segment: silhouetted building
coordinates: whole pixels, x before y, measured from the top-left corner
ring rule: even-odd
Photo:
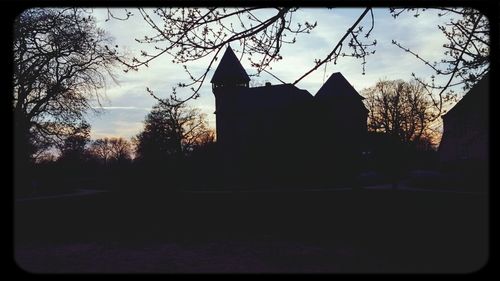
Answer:
[[[448,113],[443,116],[444,130],[442,139],[439,148],[439,152],[440,160],[445,163],[454,163],[466,161],[486,161],[488,158],[488,104],[489,82],[489,75],[486,75],[483,79],[476,84]]]
[[[211,80],[213,92],[216,99],[216,120],[217,140],[224,167],[220,170],[225,178],[234,177],[248,183],[257,180],[260,185],[274,185],[278,182],[298,183],[302,180],[308,181],[314,178],[326,178],[345,173],[346,169],[352,169],[360,154],[360,144],[367,130],[366,122],[368,110],[364,107],[361,96],[340,73],[333,73],[314,97],[306,90],[302,90],[291,84],[272,85],[268,83],[260,87],[249,87],[249,77],[230,47],[228,47],[221,60]]]

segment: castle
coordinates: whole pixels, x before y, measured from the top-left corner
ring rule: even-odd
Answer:
[[[487,161],[489,156],[488,145],[489,134],[488,129],[488,104],[489,82],[489,74],[486,74],[460,101],[443,116],[443,136],[438,150],[440,159],[445,164],[469,161],[483,162]]]
[[[468,188],[474,188],[475,191],[483,191],[487,190],[489,177],[489,149],[490,145],[489,136],[489,111],[490,73],[484,75],[482,79],[476,83],[461,100],[442,117],[443,121],[443,134],[438,151],[442,171],[451,172],[460,181],[456,184]]]
[[[322,181],[329,182],[333,179],[345,178],[354,173],[361,156],[361,148],[367,132],[367,116],[368,112],[363,103],[363,98],[340,73],[333,73],[314,96],[306,90],[300,89],[291,84],[272,85],[268,83],[260,87],[249,87],[250,78],[234,53],[228,46],[211,80],[212,88],[216,101],[216,130],[221,166],[220,171],[222,176],[233,184],[237,181],[266,186],[298,184],[302,185]]]

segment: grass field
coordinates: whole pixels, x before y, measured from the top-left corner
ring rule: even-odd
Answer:
[[[488,198],[486,193],[471,194],[459,193],[418,192],[396,190],[324,190],[322,191],[194,193],[181,192],[143,195],[109,192],[92,195],[19,202],[15,204],[14,259],[21,269],[31,272],[117,272],[167,273],[232,272],[240,273],[347,272],[351,273],[380,272],[470,272],[480,269],[488,261]]]

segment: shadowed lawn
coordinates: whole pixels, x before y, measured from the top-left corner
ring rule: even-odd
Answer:
[[[312,192],[180,193],[140,195],[108,192],[92,196],[33,201],[16,204],[15,259],[22,269],[34,272],[467,272],[479,269],[487,260],[488,239],[487,232],[488,213],[487,196],[483,194],[416,192],[389,190],[337,190]]]

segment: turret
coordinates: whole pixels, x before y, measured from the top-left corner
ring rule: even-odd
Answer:
[[[232,47],[228,47],[225,52],[211,80],[212,88],[216,101],[216,120],[217,142],[223,147],[233,146],[238,138],[234,135],[239,122],[238,109],[239,104],[238,100],[242,90],[248,89],[250,79],[243,67],[231,48]]]
[[[211,80],[213,92],[217,96],[217,91],[222,88],[241,87],[248,88],[250,79],[243,67],[231,48],[232,47],[228,47],[225,52]]]
[[[321,107],[325,114],[333,119],[331,124],[339,127],[338,130],[357,131],[366,132],[366,126],[368,111],[364,105],[363,102],[364,97],[361,96],[339,71],[332,74],[323,86],[322,86],[314,97],[318,105]]]
[[[243,67],[231,48],[228,46],[211,80],[212,86],[212,90],[215,96],[216,104],[216,133],[218,146],[220,150],[219,155],[221,156],[222,164],[220,177],[228,181],[226,184],[231,185],[231,177],[238,177],[238,162],[241,145],[241,136],[238,134],[242,121],[239,108],[240,104],[239,99],[241,95],[249,86],[250,79]]]

